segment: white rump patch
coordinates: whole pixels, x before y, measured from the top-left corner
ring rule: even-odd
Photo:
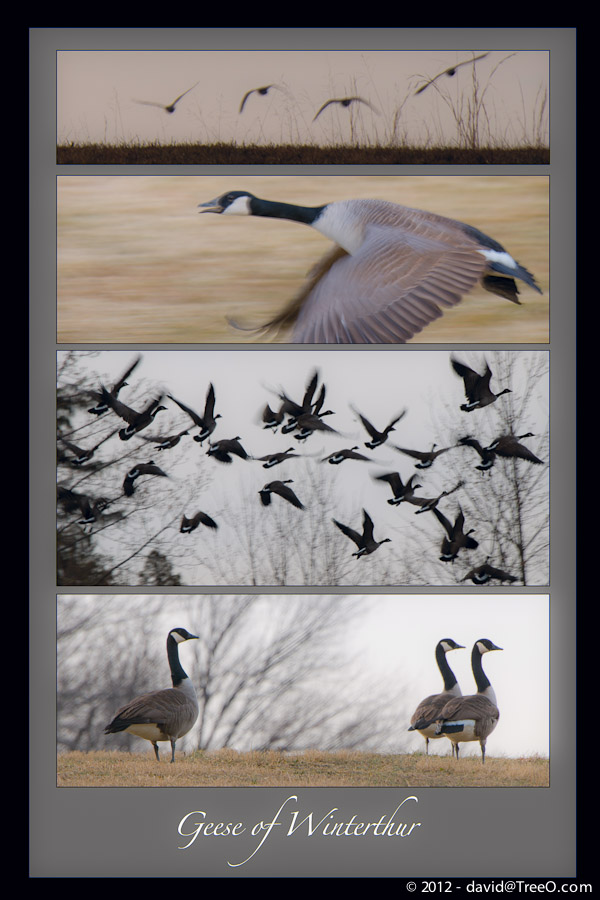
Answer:
[[[491,262],[497,262],[508,267],[515,269],[517,268],[517,264],[513,258],[505,251],[497,251],[480,247],[478,250],[483,256]]]

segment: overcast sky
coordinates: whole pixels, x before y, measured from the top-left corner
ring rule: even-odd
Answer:
[[[456,137],[454,113],[464,120],[473,97],[473,65],[460,66],[452,78],[444,76],[415,97],[415,89],[448,68],[486,52],[488,48],[472,47],[450,51],[267,51],[70,50],[57,53],[57,142],[196,142],[345,142],[353,136],[385,142],[393,135],[411,143],[450,141]],[[505,50],[492,50],[474,65],[478,83],[478,100],[483,100],[486,121],[496,139],[518,143],[533,139],[541,101],[548,89],[548,52],[516,50],[508,46]],[[348,108],[332,104],[313,122],[314,115],[328,99],[360,95],[371,106],[354,104]],[[271,84],[277,85],[265,95],[251,93],[240,115],[240,103],[247,92]],[[167,106],[188,89],[171,114],[149,102]]]

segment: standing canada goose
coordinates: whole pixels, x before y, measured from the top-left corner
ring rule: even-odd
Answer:
[[[207,455],[215,457],[218,460],[225,463],[231,463],[233,454],[245,460],[250,458],[248,454],[240,443],[240,435],[230,439],[223,439],[213,444],[209,443],[209,448],[207,451]]]
[[[127,732],[151,742],[154,749],[156,760],[160,761],[158,745],[159,741],[169,741],[171,745],[171,763],[175,762],[175,747],[177,739],[188,733],[195,723],[198,716],[198,704],[195,690],[179,659],[178,644],[198,637],[179,627],[171,630],[167,638],[167,655],[171,673],[172,688],[154,691],[141,695],[119,709],[111,722],[104,730],[105,734]]]
[[[412,498],[411,502],[416,505],[420,505],[420,509],[416,510],[416,515],[428,511],[433,511],[437,506],[441,499],[453,493],[459,489],[464,485],[464,481],[459,481],[452,489],[443,491],[437,496],[433,498]]]
[[[126,405],[113,396],[102,386],[101,391],[102,401],[121,418],[128,423],[127,427],[119,430],[119,436],[121,440],[128,440],[134,435],[151,424],[158,412],[166,409],[166,407],[160,405],[161,397],[152,400],[139,412]]]
[[[280,496],[299,509],[306,509],[292,489],[286,486],[293,482],[292,478],[284,481],[275,481],[265,484],[263,488],[258,492],[260,496],[261,501],[264,506],[270,505],[271,501],[271,494],[274,493]]]
[[[218,524],[208,515],[202,511],[198,511],[193,517],[189,518],[183,515],[180,526],[180,533],[190,533],[196,529],[201,524],[213,529],[218,529]]]
[[[210,382],[206,397],[204,411],[202,415],[197,414],[194,410],[184,404],[171,395],[168,395],[192,420],[200,429],[200,432],[194,436],[194,440],[200,444],[212,434],[216,427],[216,420],[222,416],[214,413],[215,401],[215,392],[213,384]]]
[[[169,477],[166,473],[151,460],[146,463],[135,465],[127,474],[123,482],[123,490],[126,496],[132,496],[135,490],[135,483],[136,479],[143,475],[148,475],[164,477]]]
[[[374,113],[379,114],[379,111],[368,101],[358,96],[351,96],[353,97],[339,98],[332,98],[325,102],[316,113],[312,121],[314,122],[326,108],[332,104],[340,104],[342,107],[347,108],[353,103],[361,103],[369,107]]]
[[[450,699],[439,712],[437,719],[436,734],[440,736],[445,735],[455,744],[455,755],[458,761],[459,747],[460,742],[479,741],[483,764],[485,760],[485,751],[487,738],[496,727],[500,716],[495,693],[490,682],[483,670],[482,655],[488,652],[502,649],[494,644],[488,639],[481,639],[475,642],[472,652],[472,669],[477,688],[476,694]]]
[[[194,89],[200,82],[199,80],[190,88],[185,91],[177,97],[170,104],[166,105],[157,102],[141,100],[134,100],[135,103],[143,105],[147,105],[157,107],[164,110],[170,114],[174,113],[176,105],[183,97]]]
[[[104,437],[90,448],[84,449],[61,437],[60,440],[73,455],[69,460],[70,464],[74,467],[81,467],[84,463],[89,461],[94,455],[97,449],[118,431],[114,430]]]
[[[390,486],[394,496],[386,501],[391,505],[398,505],[403,502],[419,504],[420,500],[414,497],[414,491],[422,487],[422,484],[413,484],[414,479],[418,476],[415,474],[411,475],[405,485],[398,471],[377,476],[374,476],[375,480],[387,482]]]
[[[487,559],[485,563],[470,570],[461,580],[462,581],[469,579],[476,585],[488,584],[492,580],[497,580],[501,582],[507,582],[511,583],[518,580],[515,576],[489,565]]]
[[[388,424],[386,428],[382,431],[378,431],[365,416],[353,409],[353,411],[360,419],[363,425],[371,437],[370,441],[365,443],[366,447],[373,449],[383,444],[387,439],[391,431],[395,431],[394,425],[403,418],[406,413],[406,409],[402,412]]]
[[[358,551],[351,553],[358,558],[373,553],[381,544],[392,541],[388,538],[385,538],[380,541],[375,541],[373,535],[374,527],[373,522],[367,511],[363,509],[363,530],[362,535],[347,525],[341,523],[335,519],[332,520],[339,529],[357,545]]]
[[[519,278],[541,294],[532,275],[512,258],[499,243],[469,225],[431,213],[380,200],[357,199],[310,207],[263,200],[245,191],[232,191],[199,206],[201,212],[287,219],[308,225],[337,243],[312,270],[303,286],[285,308],[269,322],[254,328],[231,323],[235,327],[256,332],[273,332],[292,326],[291,341],[297,343],[404,343],[441,315],[444,307],[454,306],[481,281],[485,289],[518,303],[518,291],[514,279]]]
[[[109,392],[112,397],[116,398],[122,388],[127,385],[127,378],[130,376],[141,360],[141,355],[138,355],[132,363],[123,374],[113,385]],[[109,410],[109,406],[103,401],[101,392],[91,391],[90,396],[97,401],[95,406],[87,411],[98,416],[102,415]]]
[[[455,75],[457,69],[466,65],[473,65],[478,61],[488,56],[490,52],[486,52],[467,60],[458,63],[446,69],[428,81],[418,89],[415,92],[415,96],[421,93],[429,86],[445,75],[446,76],[451,77]]]
[[[262,96],[266,96],[271,88],[275,88],[281,90],[276,84],[272,84],[249,90],[244,96],[241,102],[239,109],[239,114],[241,114],[247,101],[251,94],[256,93]]]
[[[255,458],[259,461],[263,462],[263,468],[269,468],[279,464],[284,461],[290,458],[295,457],[299,458],[300,454],[293,452],[295,448],[291,447],[284,451],[282,451]]]
[[[329,462],[329,464],[336,465],[340,464],[347,459],[352,459],[364,461],[371,461],[370,459],[362,454],[354,452],[358,450],[358,446],[351,447],[353,448],[339,450],[322,459],[321,462]]]
[[[189,429],[185,429],[173,435],[168,436],[154,435],[139,435],[140,438],[148,442],[156,444],[156,450],[161,451],[175,447],[180,441],[182,437],[189,434]]]
[[[460,406],[461,410],[467,412],[493,404],[501,396],[507,393],[512,393],[511,389],[506,388],[496,394],[492,392],[489,386],[492,375],[492,372],[487,362],[485,372],[481,375],[466,365],[453,358],[451,363],[454,370],[463,380],[467,403]]]
[[[436,722],[438,714],[448,701],[456,697],[463,696],[456,678],[447,661],[446,654],[452,650],[464,649],[464,645],[459,645],[454,640],[446,638],[439,641],[435,649],[435,657],[444,685],[444,689],[441,693],[429,695],[419,703],[411,718],[411,724],[407,731],[418,731],[425,739],[427,756],[429,751],[429,740],[434,739],[439,739],[443,736],[436,733]],[[454,743],[451,749],[454,756]]]
[[[453,525],[435,506],[432,511],[438,520],[443,526],[447,533],[447,537],[442,541],[440,561],[453,561],[457,556],[459,552],[462,548],[471,549],[475,549],[479,546],[477,541],[469,536],[476,530],[471,528],[466,534],[463,530],[464,524],[464,514],[460,508]]]
[[[404,454],[419,460],[415,465],[416,468],[423,469],[431,467],[437,457],[451,449],[449,447],[441,448],[436,451],[437,444],[433,443],[431,451],[419,451],[400,447],[396,445],[392,445],[396,450]]]

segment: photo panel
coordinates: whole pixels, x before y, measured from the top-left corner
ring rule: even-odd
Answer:
[[[360,175],[334,174],[322,175],[58,175],[57,180],[57,339],[59,343],[289,344],[515,344],[548,343],[550,307],[549,264],[549,179],[547,175]]]
[[[57,578],[58,585],[339,587],[364,586],[543,586],[549,583],[549,355],[547,350],[380,351],[258,351],[240,350],[59,351],[58,355]],[[486,389],[477,398],[472,379]]]

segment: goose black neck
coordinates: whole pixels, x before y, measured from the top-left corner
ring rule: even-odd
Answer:
[[[321,214],[326,206],[312,207],[307,207],[284,203],[280,202],[268,201],[253,197],[250,202],[250,207],[253,215],[292,220],[310,225],[312,225]]]
[[[437,644],[435,653],[437,664],[443,679],[445,691],[449,691],[457,684],[457,680],[448,663],[445,652],[440,642]]]
[[[477,644],[475,644],[472,653],[472,670],[477,687],[478,693],[483,693],[491,684],[483,669],[482,662],[482,655]]]
[[[179,657],[178,643],[170,633],[167,639],[167,652],[173,686],[177,687],[182,681],[188,677],[180,662]]]

